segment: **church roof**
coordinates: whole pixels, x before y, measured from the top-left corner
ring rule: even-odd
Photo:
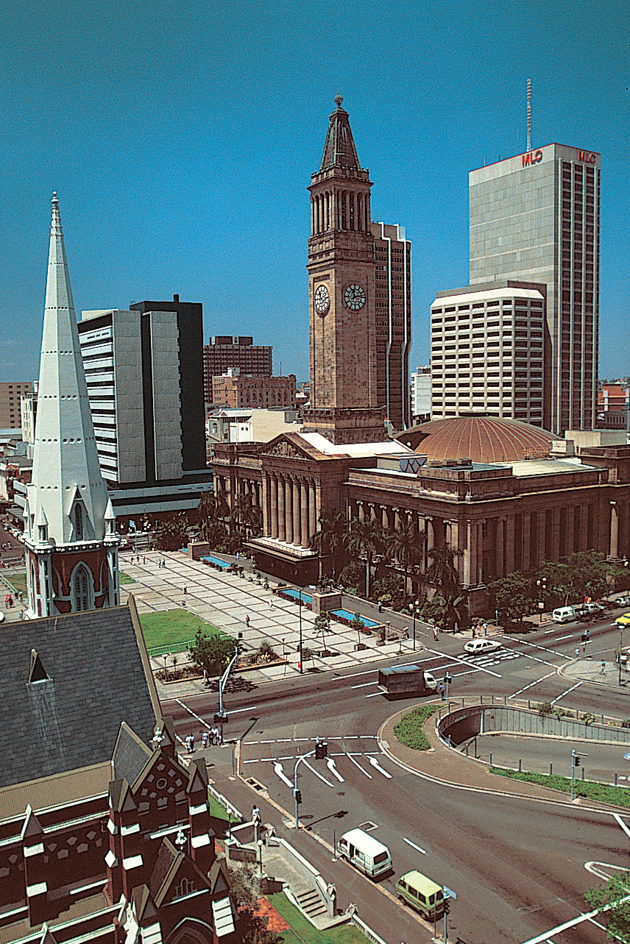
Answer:
[[[329,125],[320,168],[320,173],[335,167],[361,169],[349,122],[349,114],[341,107],[343,99],[339,94],[335,99],[336,108],[330,116]]]
[[[146,742],[150,742],[160,716],[158,700],[134,603],[128,605],[21,622],[11,623],[11,644],[6,646],[0,665],[0,689],[3,695],[4,720],[0,728],[0,787],[29,781],[101,763],[111,759],[123,720]]]
[[[29,510],[36,523],[47,521],[50,536],[59,547],[76,540],[70,515],[73,496],[79,496],[87,517],[85,539],[103,540],[105,532],[104,516],[107,506],[107,490],[101,474],[78,334],[57,196],[53,194],[52,213],[38,395],[38,404],[33,461],[32,483],[27,487]],[[45,519],[40,515],[45,509]]]

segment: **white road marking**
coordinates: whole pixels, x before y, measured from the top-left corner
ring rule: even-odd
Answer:
[[[527,690],[545,680],[555,675],[555,672],[552,672],[540,678],[535,680],[507,697],[513,698],[519,695],[523,692]]]
[[[327,762],[327,766],[333,775],[337,778],[339,782],[345,782],[344,778],[341,775],[336,768],[335,762],[332,758],[328,758]]]
[[[351,761],[364,775],[370,779],[373,779],[371,774],[366,771],[349,753],[347,756]]]
[[[293,788],[293,783],[284,773],[282,764],[278,762],[273,764],[274,771],[276,774],[288,787]]]
[[[618,824],[626,834],[630,837],[630,830],[625,823],[617,813],[613,813],[613,817],[614,817]]]
[[[332,788],[334,785],[316,770],[312,765],[307,762],[309,761],[304,761],[305,766],[314,774],[327,785]]]
[[[573,636],[576,634],[571,633],[573,634],[570,634],[559,637],[556,638],[556,641],[561,641],[566,639],[573,638]]]
[[[392,779],[392,775],[387,771],[379,765],[378,761],[373,757],[369,757],[369,761],[371,765],[375,767],[379,772],[389,779]]]
[[[210,726],[205,720],[200,717],[182,701],[179,699],[175,699],[185,710],[201,724],[205,726],[210,731]]]
[[[377,680],[375,679],[372,681],[364,683],[359,683],[361,684],[351,686],[352,690],[370,686],[377,684]]]
[[[365,698],[371,698],[376,697],[382,694],[382,692],[380,691],[378,691],[365,696],[367,697]]]
[[[552,705],[563,698],[571,692],[583,684],[582,680],[570,688],[564,692],[551,701]]]
[[[427,854],[426,850],[423,849],[407,838],[403,836],[403,841],[405,842],[421,853],[426,855]]]

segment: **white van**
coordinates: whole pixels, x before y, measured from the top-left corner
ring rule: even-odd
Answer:
[[[570,622],[576,619],[575,607],[571,606],[565,606],[553,610],[552,615],[552,619],[553,621],[561,624]]]
[[[386,846],[359,828],[355,828],[343,834],[337,843],[337,854],[340,858],[344,858],[369,877],[374,877],[392,869],[392,864],[390,852]]]

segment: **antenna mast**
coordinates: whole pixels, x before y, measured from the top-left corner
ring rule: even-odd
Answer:
[[[527,80],[527,152],[531,151],[531,94],[532,82],[530,77]]]

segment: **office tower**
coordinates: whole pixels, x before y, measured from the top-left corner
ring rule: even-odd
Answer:
[[[546,284],[546,324],[544,354],[544,387],[546,393],[543,426],[558,434],[569,428],[594,428],[598,351],[600,182],[600,154],[557,144],[553,144],[470,172],[469,180],[470,226],[470,286],[508,278]]]
[[[0,382],[0,429],[16,429],[21,427],[21,397],[32,393],[34,385],[30,382]]]
[[[79,333],[100,462],[104,477],[113,484],[152,484],[178,480],[186,474],[206,470],[202,354],[202,305],[194,303],[183,303],[176,294],[172,301],[145,301],[132,305],[130,310],[83,311]]]
[[[413,424],[425,422],[430,419],[431,413],[431,369],[429,365],[423,365],[417,367],[415,371],[411,373],[411,404],[412,420]]]
[[[38,392],[38,407],[31,483],[27,486],[24,541],[27,551],[27,586],[28,612],[31,617],[48,616],[115,605],[119,603],[118,576],[118,536],[115,529],[115,517],[100,470],[76,323],[57,197],[53,195],[48,271]]]
[[[371,223],[369,171],[360,167],[347,112],[341,107],[343,100],[339,95],[330,118],[320,169],[311,177],[311,233],[308,243],[311,402],[305,415],[306,431],[320,432],[334,443],[382,441],[386,438],[384,422],[389,413],[394,426],[403,426],[409,421],[408,356],[411,337],[410,310],[410,246],[401,227]]]
[[[543,426],[544,400],[543,350],[545,315],[545,285],[501,280],[495,282],[439,292],[431,308],[431,420],[455,416],[472,411],[489,413],[495,416],[520,420],[536,426]]]
[[[239,369],[242,374],[271,377],[273,372],[272,365],[272,346],[253,345],[253,338],[249,336],[214,336],[210,338],[210,344],[203,346],[204,393],[206,403],[212,403],[212,377],[225,374],[229,369]]]
[[[386,415],[396,430],[402,430],[411,426],[409,358],[411,343],[411,242],[405,238],[405,229],[397,224],[391,225],[380,222],[372,222],[371,229],[374,239],[376,266],[375,278],[376,310],[377,378],[377,402],[386,404]]]

